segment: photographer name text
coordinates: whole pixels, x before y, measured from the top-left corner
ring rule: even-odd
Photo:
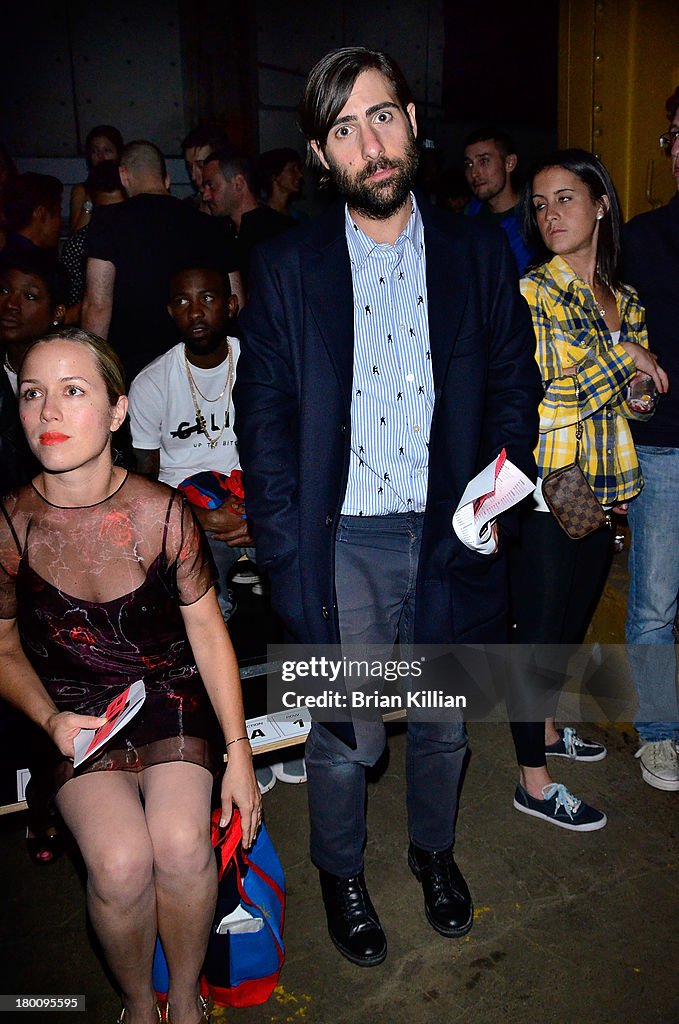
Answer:
[[[354,690],[347,692],[326,690],[316,694],[301,694],[290,690],[282,694],[282,706],[287,709],[305,707],[311,709],[315,708],[338,709],[366,709],[370,708],[384,710],[431,709],[465,709],[467,705],[466,696],[449,694],[441,690],[429,690],[411,691],[404,694],[387,694],[378,690],[370,692],[363,690]]]

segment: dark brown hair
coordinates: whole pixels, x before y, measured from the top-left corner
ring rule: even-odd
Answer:
[[[679,108],[679,86],[677,86],[674,92],[666,101],[666,113],[668,121],[672,122]]]
[[[324,147],[330,128],[349,98],[357,78],[364,71],[375,70],[384,75],[391,85],[398,103],[404,111],[413,100],[412,93],[399,66],[389,55],[362,47],[346,47],[329,52],[315,66],[309,74],[299,110],[299,125],[308,142],[313,141]],[[310,159],[313,164],[317,159],[309,148]]]
[[[24,172],[16,177],[8,188],[5,204],[5,213],[8,230],[18,232],[30,224],[36,209],[42,206],[51,212],[60,210],[63,191],[63,183],[54,176],[33,172]]]
[[[524,238],[530,248],[541,254],[538,263],[547,262],[554,255],[543,242],[537,223],[536,212],[532,197],[534,179],[539,172],[554,167],[561,167],[577,176],[587,188],[594,204],[605,194],[610,203],[601,220],[597,244],[597,272],[601,280],[612,289],[619,284],[621,214],[617,194],[608,170],[594,154],[576,147],[554,152],[538,161],[533,167],[527,181],[522,190],[519,202],[519,215]]]
[[[124,145],[122,136],[120,132],[115,126],[104,124],[93,127],[88,133],[85,142],[85,155],[89,165],[89,157],[91,147],[95,138],[100,137],[106,138],[115,148],[117,152],[117,158],[120,158]]]

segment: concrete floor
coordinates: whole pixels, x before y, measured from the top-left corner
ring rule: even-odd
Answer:
[[[472,754],[462,797],[455,854],[472,890],[476,908],[474,928],[463,940],[447,940],[434,933],[423,916],[421,893],[406,862],[404,751],[403,729],[394,726],[389,761],[380,779],[371,787],[366,875],[390,945],[387,961],[372,970],[355,967],[342,959],[328,940],[315,872],[307,857],[308,830],[305,787],[279,784],[264,798],[268,827],[287,874],[286,959],[279,988],[265,1006],[215,1012],[214,1019],[249,1024],[404,1024],[460,1022],[478,1024],[679,1024],[679,973],[676,962],[679,903],[679,796],[645,786],[633,756],[637,741],[630,727],[591,727],[588,734],[607,743],[610,756],[596,765],[562,764],[555,775],[577,794],[608,811],[609,825],[601,831],[580,836],[518,814],[511,805],[516,772],[509,730],[504,725],[472,724],[469,728]],[[24,852],[22,815],[1,818],[3,910],[0,938],[0,993],[86,993],[87,1013],[38,1015],[39,1020],[114,1024],[120,1002],[88,939],[82,885],[73,864],[65,857],[47,869],[33,866]],[[624,556],[618,556],[589,638],[611,643],[621,639],[626,581]],[[0,1022],[27,1018],[7,1013]]]

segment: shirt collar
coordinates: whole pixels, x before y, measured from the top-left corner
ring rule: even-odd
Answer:
[[[549,269],[553,279],[562,292],[571,292],[579,297],[581,301],[587,301],[592,307],[597,308],[597,304],[593,293],[589,286],[580,278],[566,261],[561,256],[554,256],[549,262]],[[624,285],[613,290],[620,313],[625,309],[629,299],[629,295]]]
[[[555,255],[549,262],[549,271],[555,282],[561,290],[566,291],[577,286],[582,287],[583,283],[575,272],[567,262],[561,256]]]
[[[592,306],[596,305],[594,295],[590,287],[576,273],[563,257],[556,255],[549,262],[549,271],[558,288],[565,293],[570,293],[578,297],[579,301]]]
[[[402,249],[407,243],[411,245],[416,257],[421,258],[424,254],[424,229],[420,212],[415,197],[411,191],[412,213],[403,231],[396,241],[393,246],[383,243],[377,243],[361,230],[351,217],[348,206],[345,206],[345,229],[351,263],[357,268],[361,268],[371,255],[375,249]]]

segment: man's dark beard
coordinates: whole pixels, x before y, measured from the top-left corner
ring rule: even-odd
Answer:
[[[412,188],[418,166],[419,156],[412,133],[404,155],[401,159],[378,159],[365,166],[358,176],[354,177],[344,170],[331,163],[330,168],[334,183],[346,199],[349,207],[367,218],[379,220],[388,219],[404,205]],[[393,168],[397,171],[392,177],[381,182],[368,183],[367,179],[379,169]]]
[[[212,355],[219,347],[223,343],[224,339],[228,334],[228,330],[220,329],[222,330],[214,330],[206,337],[195,340],[190,337],[182,337],[181,339],[190,353],[201,357]]]

